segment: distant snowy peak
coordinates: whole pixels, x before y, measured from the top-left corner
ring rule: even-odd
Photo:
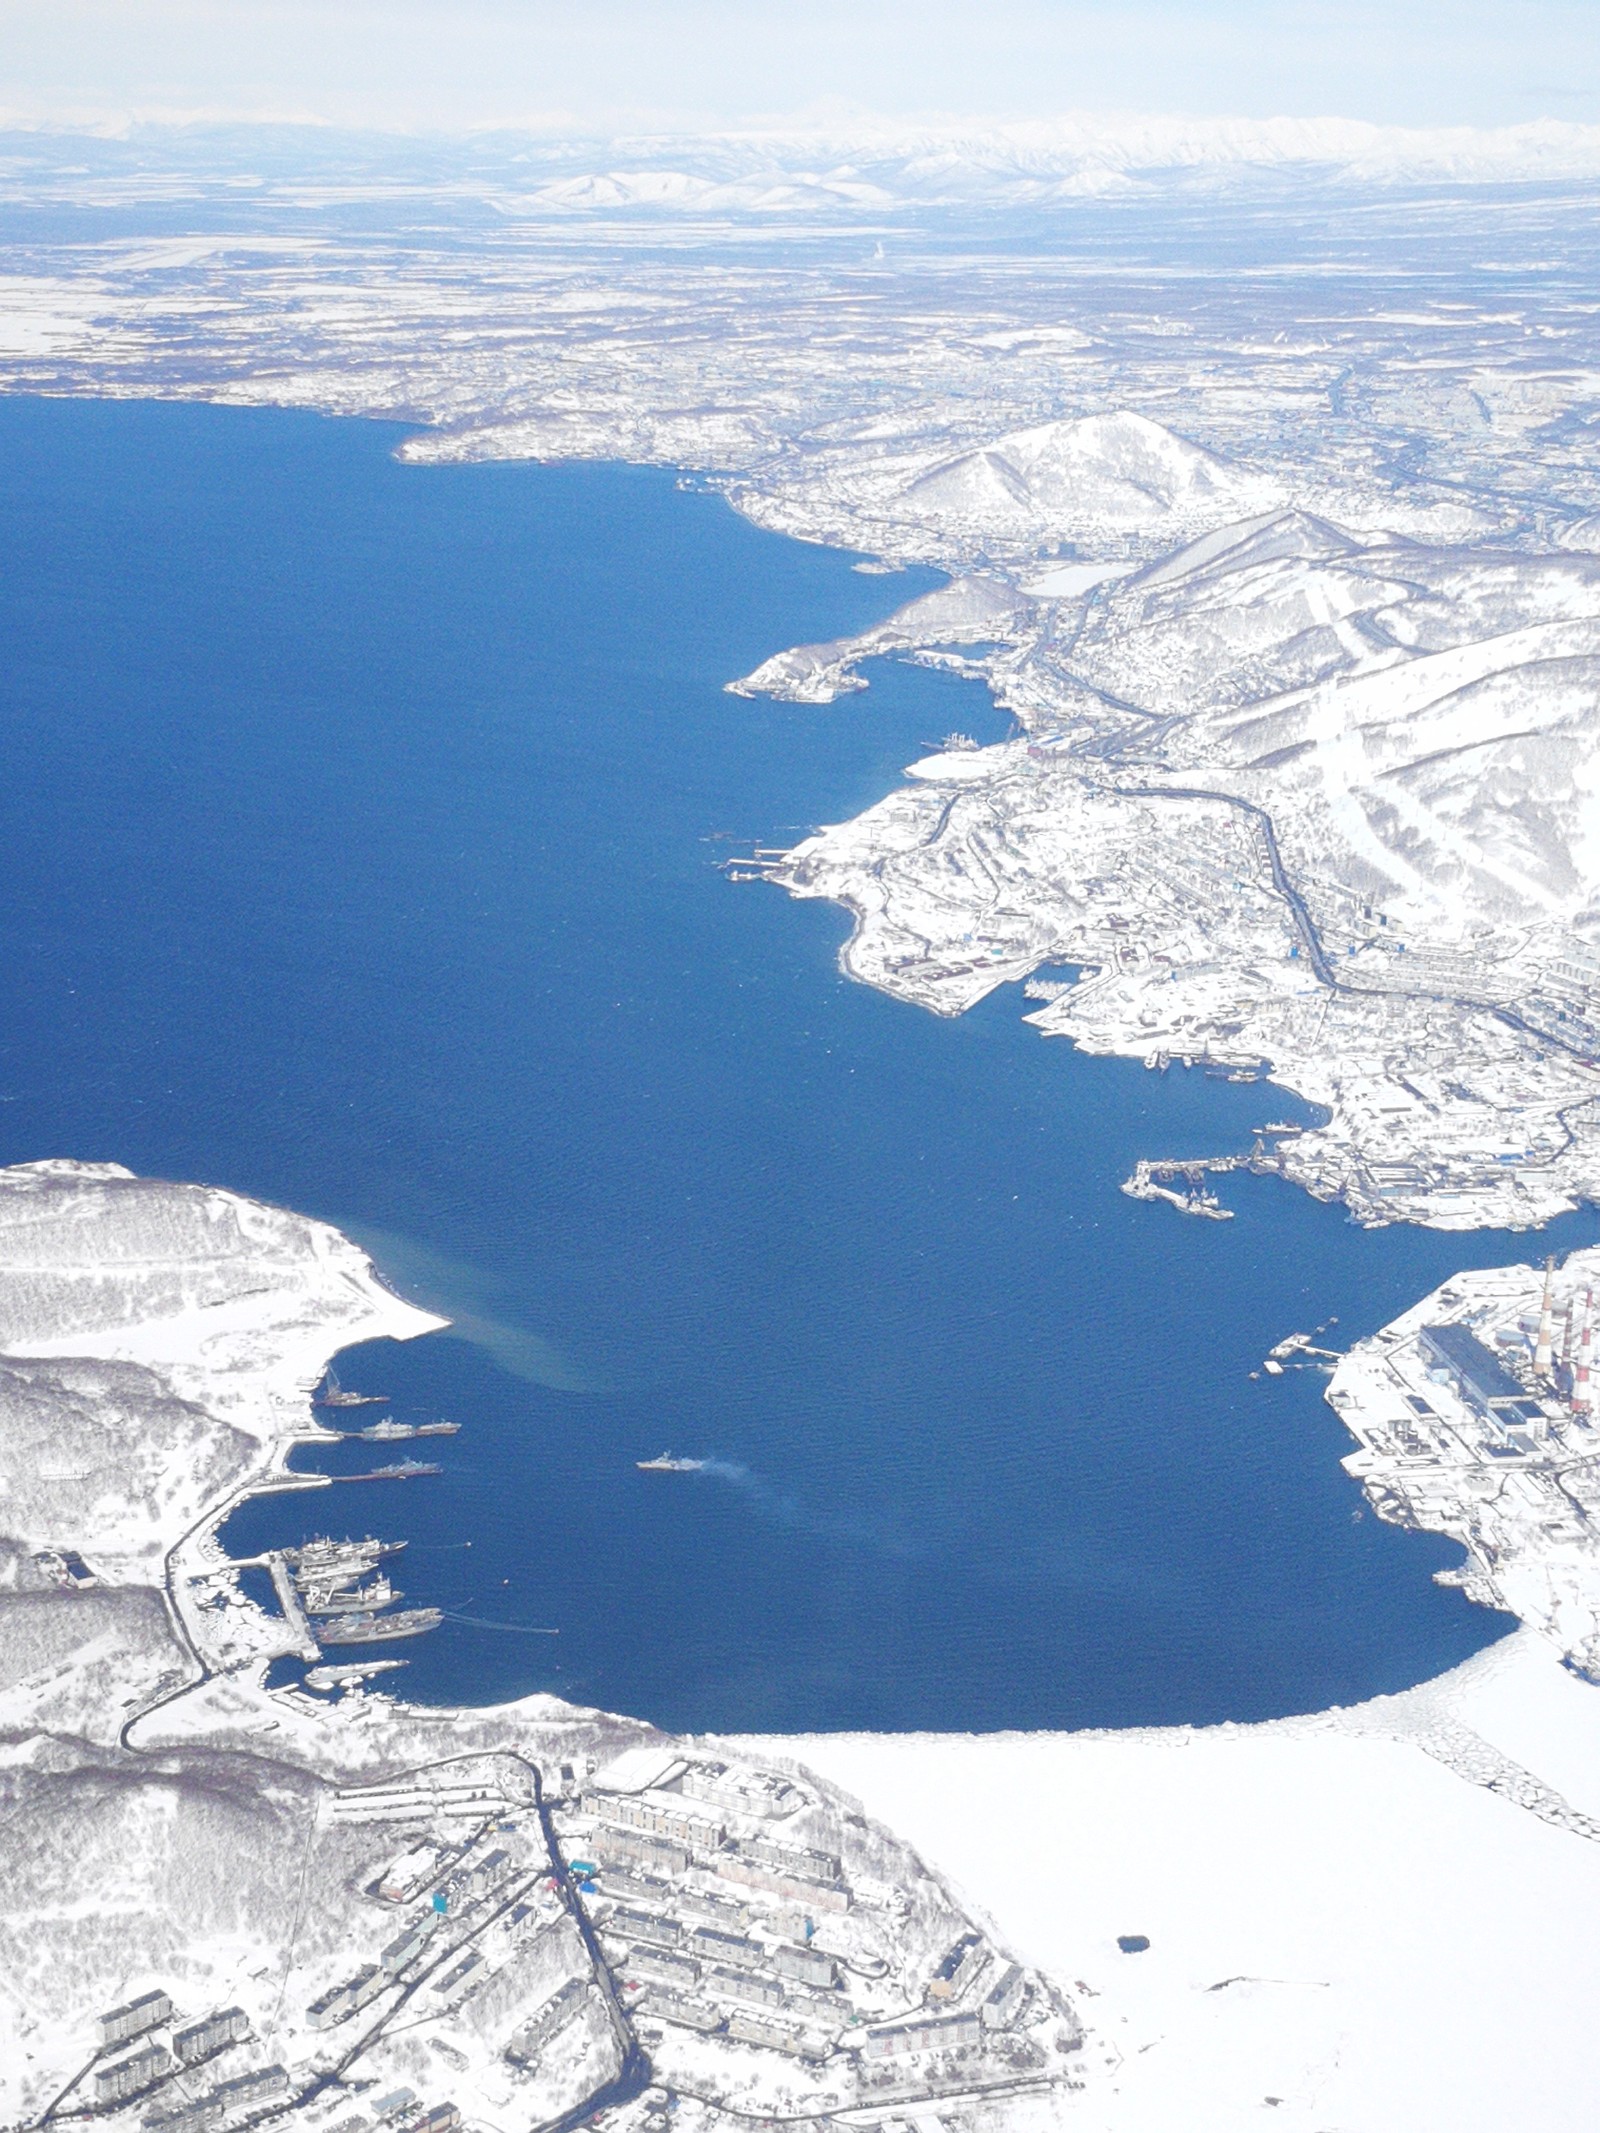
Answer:
[[[1257,486],[1220,458],[1139,413],[1123,410],[1074,420],[1052,422],[1012,434],[1003,444],[1007,456],[1023,473],[1034,496],[1054,505],[1074,499],[1087,483],[1172,510],[1199,499],[1233,498]]]
[[[860,181],[847,173],[769,172],[732,179],[718,179],[680,169],[613,169],[552,181],[536,189],[534,200],[546,207],[579,210],[652,209],[718,213],[751,212],[764,213],[835,208],[882,209],[895,205],[895,195],[881,186]]]
[[[496,215],[748,218],[757,223],[802,214],[836,222],[955,208],[1045,214],[1102,198],[1139,200],[1248,190],[1254,196],[1420,184],[1586,183],[1600,174],[1600,126],[1549,120],[1498,128],[1407,128],[1347,119],[1264,119],[1086,112],[1027,122],[861,119],[833,127],[772,126],[699,133],[580,133],[510,127],[462,136],[391,134],[217,119],[194,123],[112,114],[69,128],[35,123],[15,107],[0,113],[0,135],[9,173],[97,197],[104,182],[161,166],[203,186],[230,186],[243,174],[272,186],[332,179],[353,198],[370,187],[445,185],[453,197],[491,201]]]
[[[1154,115],[1078,114],[1035,123],[902,126],[867,123],[850,131],[746,131],[714,135],[529,143],[517,161],[549,169],[529,190],[541,207],[572,211],[639,210],[773,214],[796,211],[874,212],[896,207],[989,206],[1038,211],[1087,199],[1282,181],[1381,186],[1430,181],[1469,184],[1588,179],[1600,173],[1600,127],[1547,120],[1498,129],[1389,127],[1344,119],[1207,119]]]

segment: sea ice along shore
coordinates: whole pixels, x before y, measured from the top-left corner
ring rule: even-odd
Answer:
[[[1499,2129],[1530,2077],[1546,2133],[1588,2124],[1587,2012],[1600,1971],[1600,1698],[1530,1629],[1426,1688],[1308,1720],[1123,1734],[689,1741],[541,1695],[482,1711],[410,1707],[346,1671],[268,1688],[270,1663],[304,1639],[246,1592],[211,1536],[240,1490],[283,1484],[282,1454],[319,1431],[308,1397],[338,1346],[438,1324],[385,1292],[361,1253],[328,1227],[224,1193],[61,1160],[0,1171],[0,1721],[7,1842],[0,1864],[0,2123],[230,2133],[256,2123],[358,2132],[571,2125],[746,2124],[753,2115],[874,2127],[1235,2128],[1270,2106],[1286,2126],[1369,2123],[1396,2097],[1416,2128]],[[1527,1269],[1462,1279],[1345,1364],[1343,1373],[1405,1368],[1411,1318],[1499,1323],[1541,1292]],[[1514,1579],[1474,1597],[1538,1602],[1536,1521]],[[1370,1449],[1382,1398],[1339,1402]],[[1490,1975],[1505,2021],[1461,2020]],[[1556,1280],[1554,1317],[1587,1267],[1574,1259]],[[1555,1584],[1572,1588],[1574,1548],[1557,1536]],[[1452,1395],[1421,1375],[1443,1433]]]

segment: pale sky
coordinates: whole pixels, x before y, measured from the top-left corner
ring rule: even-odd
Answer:
[[[964,0],[0,0],[0,109],[14,117],[54,119],[132,111],[317,118],[338,123],[447,129],[529,121],[602,130],[639,124],[689,128],[847,113],[1038,119],[1072,111],[1355,117],[1408,125],[1499,125],[1543,117],[1600,122],[1600,0]]]

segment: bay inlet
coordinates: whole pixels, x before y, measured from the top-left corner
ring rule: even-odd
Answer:
[[[1257,1719],[1403,1687],[1455,1662],[1508,1626],[1431,1581],[1456,1550],[1378,1525],[1337,1463],[1349,1447],[1315,1376],[1251,1379],[1274,1341],[1333,1318],[1337,1346],[1383,1323],[1450,1271],[1594,1239],[1587,1216],[1540,1240],[1361,1231],[1271,1179],[1230,1180],[1235,1223],[1191,1223],[1115,1190],[1136,1158],[1229,1149],[1286,1106],[1279,1092],[1078,1056],[1023,1027],[1014,989],[952,1024],[843,982],[835,966],[843,915],[724,879],[721,861],[865,807],[945,731],[1001,732],[985,692],[951,676],[879,663],[869,693],[821,710],[728,697],[722,685],[788,644],[860,630],[934,579],[857,575],[848,557],[763,534],[666,473],[606,466],[402,468],[393,427],[263,411],[17,399],[0,404],[0,604],[7,632],[0,1131],[6,1161],[69,1153],[217,1183],[328,1217],[367,1244],[395,1287],[454,1318],[451,1333],[342,1357],[345,1383],[391,1396],[397,1419],[462,1424],[424,1447],[439,1474],[251,1501],[225,1530],[239,1554],[325,1530],[393,1534],[406,1602],[447,1612],[389,1680],[420,1699],[485,1702],[540,1688],[687,1729],[974,1729]],[[302,1454],[306,1464],[353,1473],[395,1455],[358,1441]],[[707,1462],[694,1474],[639,1472],[664,1449]]]

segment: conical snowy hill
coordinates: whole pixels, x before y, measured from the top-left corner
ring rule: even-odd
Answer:
[[[1161,531],[1182,533],[1282,502],[1277,485],[1204,449],[1143,415],[1121,411],[1049,422],[1003,435],[984,447],[935,462],[904,482],[889,502],[896,514],[950,529],[969,528],[975,536],[1070,540]]]

